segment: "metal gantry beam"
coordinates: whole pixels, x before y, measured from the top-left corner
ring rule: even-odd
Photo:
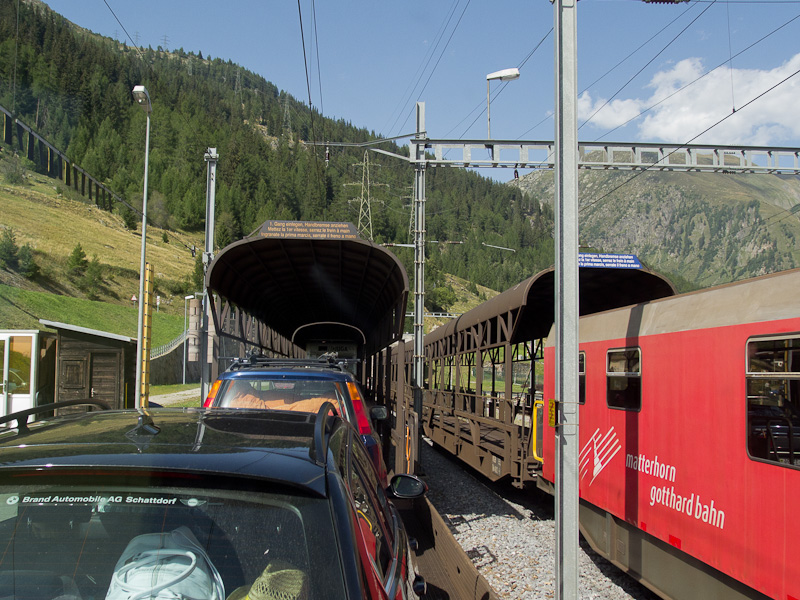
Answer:
[[[800,174],[800,148],[747,146],[678,145],[674,144],[586,142],[578,141],[579,169],[617,170],[651,170],[729,173]],[[426,139],[424,143],[427,167],[492,168],[517,168],[547,170],[554,170],[556,158],[554,141],[476,140],[442,140]],[[412,144],[422,144],[423,140],[413,140]]]

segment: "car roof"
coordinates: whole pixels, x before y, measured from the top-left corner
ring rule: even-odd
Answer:
[[[329,357],[323,357],[312,359],[271,358],[258,355],[251,355],[245,358],[236,359],[224,373],[219,376],[224,379],[235,377],[239,372],[256,373],[284,374],[296,376],[300,373],[317,377],[338,380],[347,380],[352,379],[352,375],[346,368],[347,360],[343,359],[339,360]]]
[[[227,371],[219,376],[222,379],[227,379],[260,377],[295,379],[310,379],[334,381],[348,381],[352,379],[352,375],[347,372],[329,370],[310,367],[277,367],[248,366],[233,370]]]
[[[284,411],[176,409],[99,411],[69,415],[31,423],[21,430],[12,429],[0,432],[0,476],[21,470],[45,469],[54,475],[60,471],[73,471],[79,468],[100,468],[103,472],[139,470],[246,478],[269,480],[294,487],[319,496],[326,496],[326,480],[327,434],[333,427],[346,426],[342,420],[335,416]]]

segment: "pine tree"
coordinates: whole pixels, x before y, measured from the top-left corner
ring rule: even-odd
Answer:
[[[104,282],[103,275],[103,267],[99,260],[96,253],[89,262],[86,267],[81,286],[87,294],[89,299],[94,300],[98,298],[101,286]]]
[[[18,249],[14,232],[12,228],[5,228],[0,236],[0,267],[16,271],[18,263]]]
[[[34,279],[39,273],[40,269],[34,259],[33,250],[30,245],[26,243],[20,249],[18,253],[18,270],[21,275],[28,279]]]
[[[70,276],[79,277],[85,273],[89,264],[86,255],[79,242],[73,249],[67,261],[67,271]]]

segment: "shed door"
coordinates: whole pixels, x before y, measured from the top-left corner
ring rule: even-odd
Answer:
[[[90,352],[90,359],[89,396],[93,399],[107,401],[113,408],[121,408],[123,404],[120,392],[120,380],[122,368],[121,361],[122,352]]]

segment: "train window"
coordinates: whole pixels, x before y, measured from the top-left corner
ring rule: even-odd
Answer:
[[[637,348],[610,349],[607,354],[607,405],[612,408],[637,411],[641,409],[641,350]]]
[[[441,359],[433,359],[430,363],[430,385],[425,387],[429,389],[436,390],[441,389]]]
[[[454,387],[454,381],[453,356],[446,356],[443,361],[442,370],[442,385],[441,389],[444,391],[452,391]]]
[[[585,390],[586,384],[585,356],[585,352],[579,352],[579,404],[585,404],[586,398],[586,394]]]
[[[460,362],[459,375],[459,391],[464,393],[473,392],[475,391],[476,371],[476,352],[469,352],[459,355]]]
[[[496,347],[488,349],[482,353],[482,368],[481,393],[485,395],[490,395],[496,393],[504,392],[505,388],[505,381],[503,375],[505,364],[505,347]]]
[[[766,338],[749,340],[747,344],[747,416],[748,450],[750,457],[800,469],[800,337]]]

